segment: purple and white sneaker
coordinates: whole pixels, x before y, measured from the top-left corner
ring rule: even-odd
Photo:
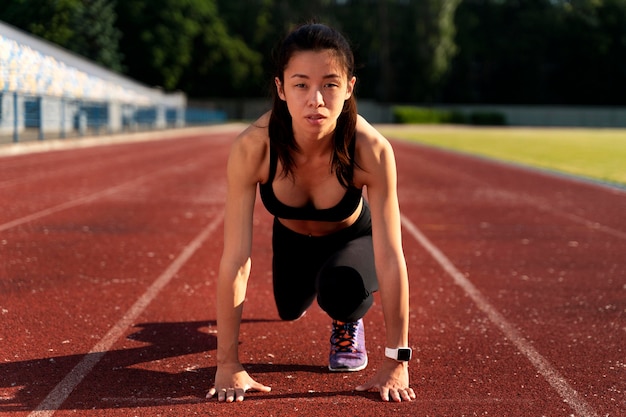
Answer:
[[[363,320],[361,319],[356,322],[346,323],[333,321],[330,341],[329,370],[335,372],[353,372],[365,369],[368,363],[368,358],[365,346],[365,341]]]

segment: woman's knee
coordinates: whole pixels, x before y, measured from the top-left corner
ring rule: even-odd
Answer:
[[[296,310],[288,311],[284,311],[278,310],[279,316],[282,321],[296,321],[303,317],[305,315],[306,311],[307,310],[301,311],[294,311]]]
[[[315,298],[315,294],[303,297],[299,297],[295,295],[289,296],[289,294],[280,294],[275,293],[275,301],[279,317],[283,321],[295,321],[302,317],[306,311],[311,305]]]
[[[353,268],[344,266],[342,267],[335,267],[325,271],[321,274],[318,280],[318,303],[322,309],[334,319],[348,322],[357,320],[363,316],[373,304],[373,296],[372,291],[365,287],[364,281],[360,274]]]

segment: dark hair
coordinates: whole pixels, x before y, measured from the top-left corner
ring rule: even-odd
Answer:
[[[338,31],[326,25],[317,23],[310,23],[298,27],[289,34],[274,52],[275,75],[284,85],[284,72],[293,54],[300,51],[315,51],[330,50],[334,52],[338,61],[343,65],[349,80],[354,74],[354,58],[350,45],[344,36]],[[333,152],[331,164],[339,182],[346,188],[353,184],[353,169],[354,161],[350,160],[349,150],[351,142],[355,140],[357,109],[355,97],[353,93],[344,103],[343,109],[338,119],[333,138]],[[269,125],[270,146],[277,154],[283,168],[283,175],[292,177],[294,162],[293,153],[299,151],[292,129],[291,118],[286,103],[278,95],[276,88],[272,89],[273,102]]]

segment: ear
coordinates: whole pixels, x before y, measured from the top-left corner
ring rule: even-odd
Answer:
[[[286,101],[286,97],[284,91],[284,89],[280,80],[278,77],[275,77],[275,83],[277,91],[277,93],[281,100]]]
[[[356,81],[356,77],[354,76],[348,81],[346,94],[345,99],[345,100],[349,99],[352,95],[353,94],[354,88]]]

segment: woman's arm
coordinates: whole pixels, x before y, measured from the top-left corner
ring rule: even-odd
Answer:
[[[372,215],[372,231],[375,261],[385,322],[386,336],[386,348],[408,347],[409,295],[408,273],[402,247],[400,212],[397,191],[397,177],[394,153],[390,143],[363,119],[359,119],[358,129],[361,135],[361,146],[357,146],[360,169],[359,174],[367,188],[367,193]],[[399,362],[385,357],[381,368],[373,380],[357,389],[364,390],[375,387],[379,389],[382,399],[386,401],[390,399],[398,401],[415,399],[414,391],[409,387],[408,366],[407,362]]]
[[[224,224],[224,248],[219,268],[217,288],[217,327],[218,331],[217,350],[217,367],[215,385],[208,393],[209,398],[217,394],[218,400],[230,402],[243,400],[244,394],[249,388],[268,392],[270,388],[257,383],[245,372],[239,360],[239,333],[243,307],[251,265],[251,252],[253,212],[256,195],[256,186],[259,181],[265,155],[266,142],[259,135],[255,135],[255,129],[245,131],[233,145],[227,166],[227,193]]]

